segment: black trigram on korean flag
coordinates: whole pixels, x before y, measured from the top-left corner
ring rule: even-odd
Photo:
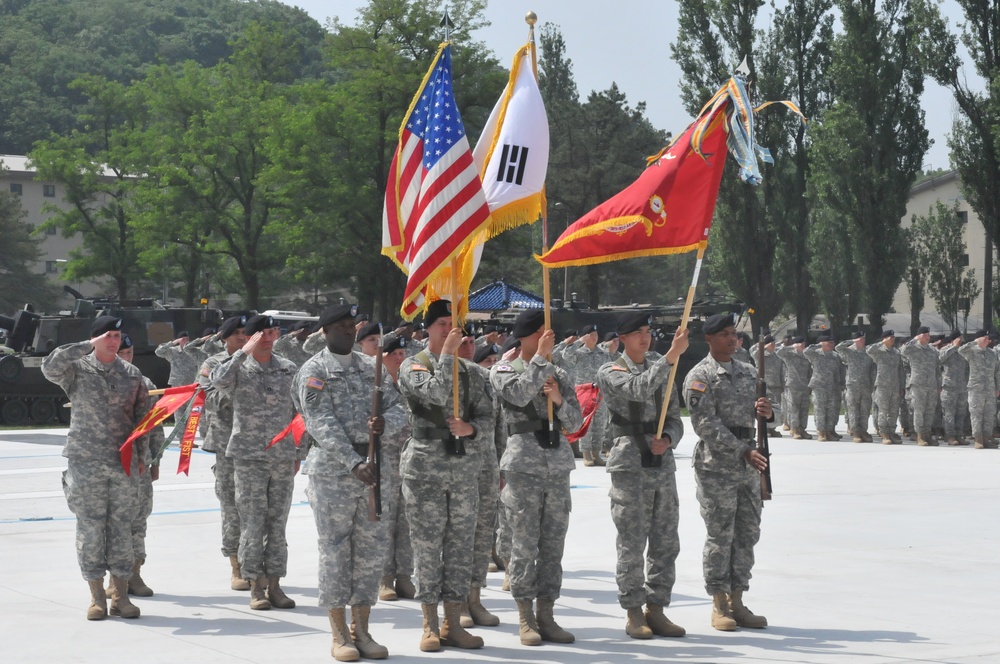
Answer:
[[[511,183],[521,185],[528,157],[529,148],[515,145],[509,145],[505,144],[502,151],[500,163],[498,170],[497,181]]]

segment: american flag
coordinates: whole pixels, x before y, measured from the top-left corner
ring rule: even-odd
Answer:
[[[399,144],[391,164],[384,208],[383,245],[382,253],[390,257],[408,276],[401,311],[405,318],[412,319],[433,289],[439,297],[450,297],[453,285],[444,290],[435,284],[446,271],[450,281],[451,259],[463,251],[474,237],[485,229],[490,219],[490,213],[453,93],[450,46],[446,43],[440,49],[411,105],[401,127]],[[468,270],[460,271],[457,288],[459,294],[466,297],[472,276]]]

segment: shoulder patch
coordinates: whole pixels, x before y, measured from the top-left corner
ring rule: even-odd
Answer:
[[[708,387],[706,383],[699,381],[693,381],[690,385],[690,390],[701,392],[705,392]]]
[[[207,366],[202,368],[200,374],[203,376],[208,377],[210,374],[210,370]]]
[[[628,368],[621,366],[617,364],[614,364],[611,368],[612,371],[629,372]]]
[[[324,381],[316,377],[309,377],[306,382],[306,387],[322,391],[325,385]]]
[[[510,364],[504,363],[503,364],[499,364],[494,367],[497,372],[514,372],[514,368]]]
[[[425,365],[414,362],[410,366],[411,371],[430,371]]]

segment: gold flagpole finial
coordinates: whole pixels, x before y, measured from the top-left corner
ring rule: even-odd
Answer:
[[[525,21],[528,25],[533,27],[537,21],[537,16],[535,12],[529,10],[525,16]]]

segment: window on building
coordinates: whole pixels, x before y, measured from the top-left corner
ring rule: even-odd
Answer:
[[[969,263],[969,257],[967,253],[961,256],[959,263],[961,267],[968,267]]]
[[[23,191],[22,183],[10,183],[10,193],[17,195],[22,195]]]
[[[49,274],[53,274],[58,272],[58,266],[57,268],[58,263],[55,261],[45,261],[45,271]]]
[[[958,220],[960,224],[968,224],[968,211],[958,211]]]
[[[45,184],[43,187],[43,197],[56,197],[56,190],[55,185]]]

